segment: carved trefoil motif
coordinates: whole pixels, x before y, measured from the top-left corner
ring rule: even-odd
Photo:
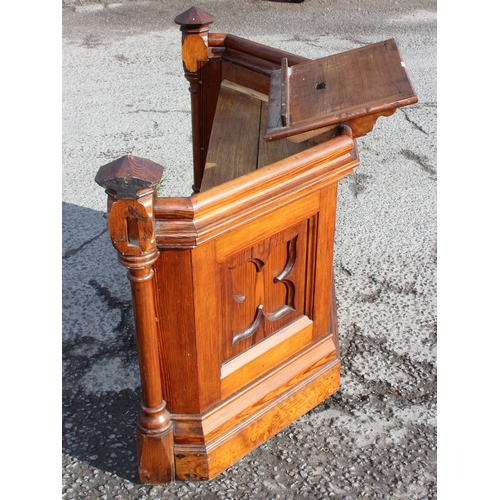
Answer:
[[[266,311],[263,302],[259,303],[256,310],[254,319],[250,325],[245,329],[234,334],[232,343],[233,347],[237,342],[254,334],[262,322],[264,317],[271,321],[275,321],[281,318],[287,314],[295,311],[294,301],[295,287],[293,281],[286,279],[290,274],[295,264],[296,258],[296,250],[297,234],[294,238],[286,243],[287,255],[285,264],[281,272],[273,278],[273,284],[281,283],[285,286],[286,292],[284,303],[273,311]],[[265,282],[265,273],[263,273],[265,262],[260,259],[256,258],[248,261],[255,265],[257,282],[256,289],[263,290],[266,295],[267,282]],[[238,303],[243,303],[246,299],[245,294],[233,295],[234,300]]]
[[[229,359],[259,342],[294,321],[301,316],[311,314],[307,309],[307,286],[311,279],[307,274],[315,255],[308,243],[313,232],[314,224],[309,220],[304,220],[298,224],[237,253],[222,263],[222,301],[225,320],[223,324],[225,343],[225,360]]]

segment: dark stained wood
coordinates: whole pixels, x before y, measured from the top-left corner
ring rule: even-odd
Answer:
[[[283,70],[277,70],[272,74],[269,104],[270,108],[268,124],[265,139],[270,140],[287,137],[322,128],[329,125],[348,123],[356,131],[355,136],[363,135],[372,129],[374,122],[370,122],[368,128],[353,125],[353,120],[364,119],[368,116],[375,116],[393,112],[396,108],[414,103],[418,100],[410,83],[396,41],[391,39],[324,58],[299,64]],[[288,118],[285,124],[282,118],[284,107]]]
[[[269,78],[275,69],[279,69],[283,58],[287,58],[289,66],[309,61],[307,58],[267,46],[230,34],[209,33],[208,38],[209,47],[216,51],[216,57],[222,58],[222,78],[269,95]]]
[[[208,33],[213,17],[194,6],[175,18],[182,31],[182,59],[191,94],[193,137],[194,193],[189,197],[157,198],[155,190],[164,168],[148,160],[127,156],[100,168],[95,180],[108,192],[109,232],[120,262],[127,268],[131,285],[143,398],[137,423],[137,444],[140,482],[167,483],[176,480],[210,480],[340,388],[340,357],[333,274],[334,236],[338,182],[359,165],[356,137],[369,132],[379,116],[389,116],[398,107],[415,101],[392,40],[316,62],[228,34]],[[281,137],[268,142],[263,134],[270,122]],[[333,91],[334,95],[318,103],[310,98]]]
[[[309,61],[307,58],[271,47],[249,40],[237,36],[232,34],[227,34],[224,41],[226,49],[233,49],[258,58],[264,61],[268,61],[273,63],[280,68],[282,59],[286,57],[290,66]]]
[[[195,7],[191,7],[191,8],[176,16],[174,20],[175,23],[181,25],[182,28],[187,29],[195,28],[213,23],[215,19],[212,15],[206,12],[199,8]]]
[[[263,94],[268,95],[269,91],[269,77],[266,75],[260,74],[238,65],[234,64],[222,59],[222,79],[230,81],[245,87],[250,88]]]
[[[264,133],[266,129],[268,108],[267,102],[262,104],[261,119],[259,137],[259,151],[257,168],[262,168],[262,167],[276,162],[285,158],[290,157],[298,153],[314,146],[316,142],[305,140],[297,144],[284,139],[268,142],[264,140]]]
[[[200,170],[196,175],[196,184],[199,188],[204,171],[204,167],[206,163],[206,157],[208,150],[219,93],[220,86],[222,79],[222,62],[218,58],[206,61],[198,61],[198,107],[203,111],[198,114],[199,154]]]
[[[222,57],[225,61],[250,70],[255,73],[264,75],[268,78],[279,66],[275,62],[266,60],[250,54],[226,47],[226,49],[222,55]]]
[[[155,187],[162,178],[164,167],[149,160],[130,155],[126,155],[116,160],[101,167],[96,175],[95,180],[98,184],[113,193],[114,199],[137,199],[139,196],[137,192],[141,189]]]
[[[208,127],[213,117],[214,105],[211,104],[210,97],[217,98],[217,91],[214,95],[211,89],[201,89],[203,82],[199,73],[200,66],[208,62],[209,55],[208,44],[208,33],[210,24],[214,21],[214,17],[198,8],[192,7],[175,18],[174,22],[180,25],[180,30],[182,34],[182,60],[186,78],[189,83],[189,90],[191,94],[191,107],[193,154],[193,191],[198,193],[201,183],[205,159],[205,152],[210,133]],[[220,81],[216,79],[210,84],[217,86]]]

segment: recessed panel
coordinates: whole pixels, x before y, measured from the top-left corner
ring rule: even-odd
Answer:
[[[311,220],[307,219],[234,254],[219,264],[221,288],[223,352],[222,361],[225,362],[252,347],[303,316],[310,316],[307,288],[310,284],[311,265],[307,265],[314,259],[315,245],[311,245],[310,238],[315,236]]]

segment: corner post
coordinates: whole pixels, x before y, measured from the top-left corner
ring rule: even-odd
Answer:
[[[194,175],[193,192],[199,192],[203,175],[205,154],[202,149],[200,106],[200,86],[204,83],[199,79],[198,68],[198,61],[207,61],[209,57],[208,54],[208,38],[209,26],[214,22],[215,18],[211,15],[200,9],[193,7],[175,17],[174,22],[179,25],[182,33],[182,58],[185,76],[190,85],[189,89],[191,96],[192,133],[193,153],[193,167]]]
[[[127,155],[100,168],[94,180],[105,189],[108,196],[108,228],[113,245],[117,251],[119,262],[127,268],[131,287],[143,401],[142,401],[136,431],[139,468],[139,478],[142,483],[158,484],[171,482],[174,478],[173,427],[162,393],[154,296],[152,281],[154,270],[153,266],[159,256],[155,238],[153,204],[157,186],[163,174],[163,167],[151,161]]]

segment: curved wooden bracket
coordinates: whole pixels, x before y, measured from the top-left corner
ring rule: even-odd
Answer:
[[[396,112],[396,108],[394,108],[389,110],[355,119],[354,120],[343,122],[352,129],[352,135],[355,137],[359,137],[363,136],[372,131],[373,128],[379,117],[384,116],[390,116]]]

